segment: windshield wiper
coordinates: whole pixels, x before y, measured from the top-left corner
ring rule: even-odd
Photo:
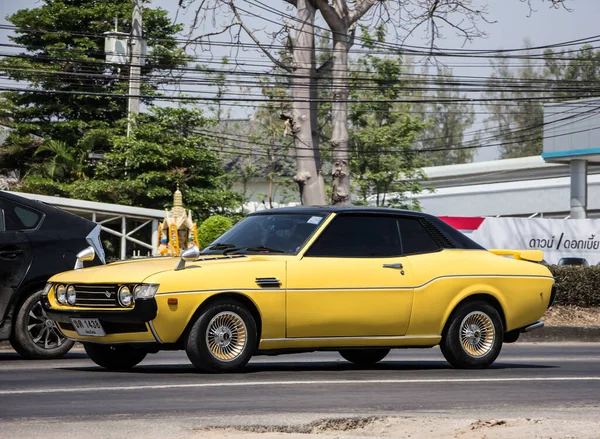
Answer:
[[[213,250],[232,249],[237,248],[234,244],[224,243],[216,243],[213,245],[206,249],[209,250]]]
[[[252,246],[250,247],[246,247],[228,248],[223,251],[223,255],[228,254],[233,252],[242,251],[262,252],[277,253],[284,253],[284,251],[283,250],[275,249],[263,246]]]

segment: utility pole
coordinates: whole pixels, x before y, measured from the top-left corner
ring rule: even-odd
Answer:
[[[130,54],[130,67],[128,101],[128,116],[129,120],[127,130],[127,137],[129,137],[132,129],[132,118],[139,113],[140,101],[140,94],[142,55],[143,38],[142,15],[142,0],[133,0],[133,10],[131,31],[129,40]]]

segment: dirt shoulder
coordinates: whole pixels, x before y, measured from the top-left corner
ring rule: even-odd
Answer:
[[[544,321],[546,326],[600,326],[600,307],[586,308],[571,306],[552,306],[545,314],[542,318]]]
[[[465,416],[456,412],[363,416],[357,415],[332,417],[328,418],[314,414],[274,414],[266,418],[260,416],[250,419],[246,416],[222,417],[218,420],[199,417],[162,417],[158,419],[142,419],[114,417],[99,421],[94,419],[62,420],[29,419],[25,422],[9,421],[3,424],[1,437],[27,437],[31,439],[74,439],[97,438],[99,430],[103,439],[123,438],[168,439],[174,438],[187,439],[221,438],[226,439],[277,439],[408,438],[415,439],[448,438],[460,439],[565,438],[589,439],[598,437],[600,423],[597,419],[598,407],[586,407],[545,410],[531,410],[531,417],[526,417],[521,409],[519,416],[514,411],[507,417],[503,409]]]

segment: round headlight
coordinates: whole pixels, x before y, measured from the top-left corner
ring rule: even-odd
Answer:
[[[119,304],[123,307],[128,307],[132,305],[133,301],[133,295],[130,290],[128,286],[122,286],[119,290],[118,294],[118,298]]]
[[[134,297],[137,297],[140,293],[142,289],[142,287],[141,285],[137,285],[136,287],[135,285],[134,292]]]
[[[57,302],[64,305],[67,304],[66,292],[67,288],[63,285],[58,285],[55,290],[55,294]]]
[[[68,286],[68,287],[66,291],[66,299],[68,304],[71,305],[75,305],[76,301],[76,291],[73,285]]]

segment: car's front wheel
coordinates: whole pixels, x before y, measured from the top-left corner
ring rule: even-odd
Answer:
[[[250,359],[254,352],[257,344],[257,328],[253,316],[244,306],[236,302],[221,302],[213,305],[206,309],[195,322],[191,328],[187,338],[186,351],[190,360],[197,369],[210,372],[232,372],[242,369]]]
[[[56,323],[49,319],[44,310],[41,302],[43,291],[38,291],[25,299],[16,312],[13,329],[10,338],[10,342],[13,348],[22,356],[29,359],[54,359],[62,357],[73,347],[74,342],[66,338],[57,326]]]
[[[440,344],[441,351],[448,362],[454,367],[471,369],[488,367],[495,361],[501,350],[504,334],[503,324],[499,312],[489,303],[482,301],[475,301],[460,305],[452,314],[447,328]]]
[[[140,363],[147,355],[146,351],[126,345],[109,345],[93,343],[83,343],[84,348],[90,359],[103,368],[114,370],[120,370],[129,369]]]
[[[340,350],[339,353],[342,357],[348,361],[358,365],[365,366],[374,364],[382,360],[387,356],[391,349],[348,349],[346,350]]]

